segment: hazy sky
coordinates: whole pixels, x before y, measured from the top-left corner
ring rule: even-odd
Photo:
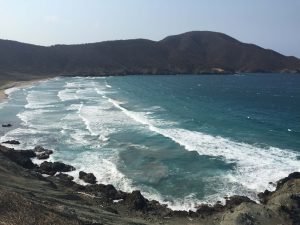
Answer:
[[[180,0],[0,0],[0,38],[14,40],[43,45],[96,42],[106,40],[137,38],[145,38],[155,40],[159,40],[167,36],[193,30],[206,30],[223,32],[243,42],[254,43],[263,47],[273,49],[287,55],[294,55],[300,58],[300,0]]]

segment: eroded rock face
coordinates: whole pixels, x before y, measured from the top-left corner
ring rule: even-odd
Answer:
[[[52,175],[52,176],[58,172],[69,172],[75,170],[75,168],[73,166],[65,164],[61,162],[50,162],[44,161],[40,166],[39,171],[44,174]]]
[[[81,179],[85,182],[91,184],[96,184],[97,180],[96,182],[96,178],[93,173],[85,173],[84,171],[80,171],[79,174],[79,178]]]

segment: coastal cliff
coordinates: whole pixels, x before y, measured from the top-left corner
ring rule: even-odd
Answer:
[[[261,202],[257,203],[244,196],[234,196],[227,198],[225,205],[217,204],[213,206],[205,205],[199,205],[195,212],[173,211],[155,201],[150,201],[143,197],[139,191],[128,193],[117,190],[111,185],[97,184],[80,185],[72,181],[72,177],[64,173],[76,169],[61,162],[44,162],[39,166],[34,164],[31,159],[37,157],[47,158],[52,152],[39,146],[32,150],[16,150],[0,145],[0,224],[37,224],[82,224],[86,225],[95,224],[163,224],[235,225],[253,225],[258,224],[269,225],[273,224],[300,225],[300,173],[296,172],[277,182],[277,187],[274,192],[266,191],[258,195]],[[95,177],[82,171],[80,176],[87,182],[95,183]]]

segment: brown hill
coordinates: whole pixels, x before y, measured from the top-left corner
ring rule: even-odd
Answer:
[[[5,40],[0,40],[0,79],[14,80],[15,79],[29,79],[33,76],[58,75],[115,75],[138,74],[191,74],[214,73],[257,72],[300,72],[300,60],[294,57],[288,57],[271,50],[264,49],[255,45],[243,43],[222,33],[203,31],[196,31],[168,37],[158,42],[143,39],[108,41],[88,44],[70,45],[57,45],[48,47],[40,46]]]

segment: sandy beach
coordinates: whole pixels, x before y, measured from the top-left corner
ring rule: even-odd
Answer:
[[[26,81],[8,81],[4,83],[0,83],[0,102],[1,102],[7,98],[7,94],[5,92],[6,90],[14,87],[18,88],[22,87],[26,87],[37,84],[38,82],[50,79],[51,78],[36,78],[38,79],[34,79]]]

